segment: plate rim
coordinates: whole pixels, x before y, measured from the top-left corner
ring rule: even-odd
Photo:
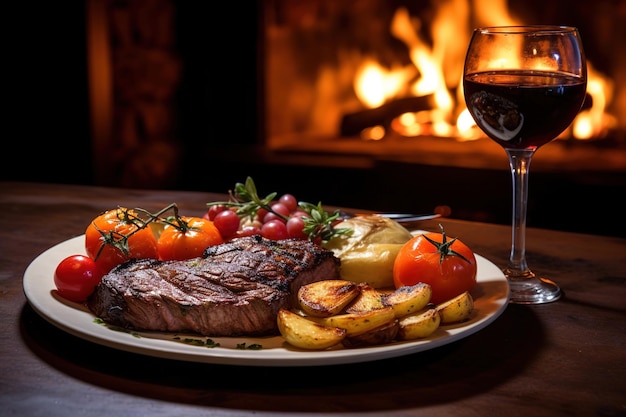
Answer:
[[[134,331],[117,331],[96,322],[97,318],[82,304],[64,300],[56,294],[53,276],[54,267],[65,257],[84,252],[84,235],[79,235],[61,242],[40,253],[26,268],[23,279],[23,290],[29,304],[40,316],[59,329],[85,340],[119,350],[160,358],[213,364],[251,366],[314,366],[359,363],[407,355],[433,349],[467,337],[485,328],[499,317],[508,305],[510,289],[505,276],[497,266],[479,254],[475,254],[478,266],[477,280],[479,289],[487,282],[493,282],[498,284],[488,300],[479,297],[475,299],[475,307],[479,313],[482,305],[488,301],[492,303],[491,310],[484,314],[475,315],[469,322],[442,327],[430,337],[416,341],[395,342],[388,344],[355,348],[342,348],[319,351],[312,351],[290,348],[280,336],[260,338],[246,337],[225,338],[219,337],[210,338],[217,342],[229,344],[275,343],[281,346],[253,350],[228,347],[208,347],[174,342],[175,333]],[[203,336],[190,335],[200,339],[209,339]]]

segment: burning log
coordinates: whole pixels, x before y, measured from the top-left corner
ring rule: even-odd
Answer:
[[[414,112],[431,109],[432,107],[432,95],[427,96],[402,98],[386,103],[379,107],[372,109],[368,109],[349,114],[343,115],[340,126],[340,136],[351,136],[358,135],[363,129],[379,125],[389,127],[393,119],[404,113],[410,112]]]

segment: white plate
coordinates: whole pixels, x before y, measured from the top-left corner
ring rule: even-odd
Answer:
[[[507,307],[509,295],[509,287],[505,277],[498,267],[481,256],[476,255],[478,267],[477,285],[472,292],[475,300],[475,312],[471,320],[462,324],[441,326],[430,338],[417,341],[401,342],[370,347],[354,348],[339,348],[322,351],[299,350],[288,346],[280,336],[261,338],[211,338],[220,347],[194,346],[193,341],[207,341],[206,337],[168,333],[120,331],[99,323],[96,318],[84,305],[67,301],[58,295],[54,283],[53,274],[58,263],[67,256],[84,253],[84,236],[79,236],[63,242],[45,251],[34,260],[25,271],[23,286],[26,297],[35,311],[55,326],[78,337],[109,347],[141,354],[164,358],[187,361],[219,364],[253,366],[316,366],[364,362],[406,355],[428,350],[457,341],[479,331],[494,321]],[[237,347],[258,344],[263,346],[260,350],[242,349]]]

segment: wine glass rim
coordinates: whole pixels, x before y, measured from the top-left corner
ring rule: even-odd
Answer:
[[[503,26],[491,26],[479,27],[474,30],[477,32],[488,34],[489,33],[512,34],[527,33],[551,33],[576,32],[577,28],[572,26],[556,25],[507,25]]]

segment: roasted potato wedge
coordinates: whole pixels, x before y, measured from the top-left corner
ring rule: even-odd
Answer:
[[[385,304],[392,307],[397,317],[402,317],[421,310],[430,302],[432,291],[430,285],[423,283],[418,283],[412,286],[408,286],[400,287],[391,293],[385,295],[383,299]]]
[[[361,313],[352,313],[338,314],[333,316],[322,318],[310,318],[327,327],[337,327],[347,330],[346,336],[355,336],[388,323],[395,319],[393,308],[389,307],[384,308]]]
[[[427,308],[427,309],[407,315],[399,319],[399,327],[397,337],[400,340],[413,340],[428,337],[437,330],[441,322],[441,318],[436,308]]]
[[[449,300],[441,303],[435,306],[441,317],[441,323],[444,324],[455,323],[464,321],[470,318],[473,310],[473,299],[470,293],[467,291]]]
[[[347,331],[344,329],[333,327],[327,327],[319,324],[307,318],[285,309],[281,309],[278,314],[277,321],[278,327],[281,334],[287,343],[299,348],[311,350],[322,350],[337,345],[346,337]]]
[[[340,280],[325,280],[312,283],[301,287],[298,292],[298,301],[302,310],[307,314],[314,317],[328,317],[336,314],[340,312],[354,299],[358,296],[360,292],[359,285],[355,282]]]
[[[346,337],[342,342],[344,346],[349,348],[363,346],[372,346],[390,343],[395,339],[399,329],[399,320],[393,320],[392,321],[383,325],[358,335]]]
[[[358,296],[346,307],[345,312],[350,313],[357,313],[380,309],[386,307],[383,301],[383,294],[378,290],[367,283],[362,283],[359,285],[360,291]]]

